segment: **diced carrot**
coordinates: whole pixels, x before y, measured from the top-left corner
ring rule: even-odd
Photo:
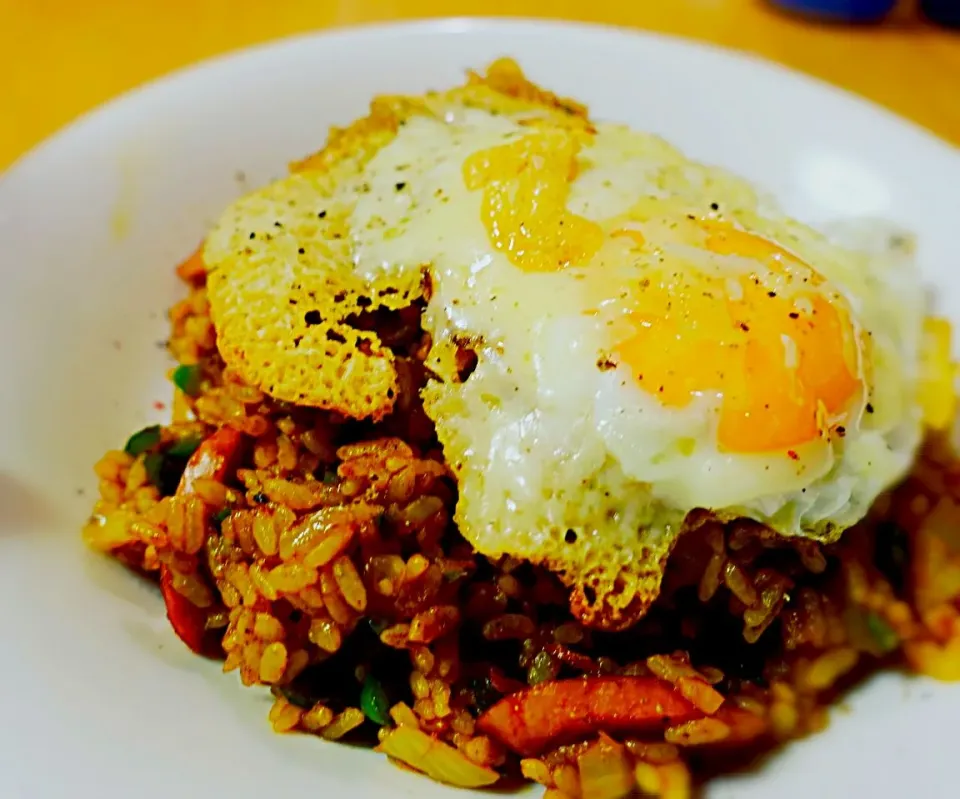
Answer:
[[[206,611],[198,607],[174,588],[172,572],[165,564],[160,566],[160,589],[164,600],[167,616],[177,636],[194,652],[200,654],[205,654],[208,650],[206,638]]]
[[[206,274],[206,268],[202,258],[203,248],[202,243],[191,255],[177,266],[176,271],[177,275],[182,279],[186,281],[192,281],[202,277]]]
[[[189,459],[183,473],[177,492],[181,496],[193,494],[195,480],[206,479],[223,481],[235,465],[240,453],[244,438],[243,434],[231,427],[222,427],[203,441]]]
[[[704,716],[669,683],[652,677],[594,677],[543,683],[504,698],[478,718],[478,728],[521,755],[534,756],[556,742],[571,741],[599,732],[644,732]]]

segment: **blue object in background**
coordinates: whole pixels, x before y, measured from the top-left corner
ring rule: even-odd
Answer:
[[[880,21],[896,4],[897,0],[770,0],[774,5],[791,12],[819,19],[843,22],[858,22],[863,23]],[[960,0],[942,0],[938,5],[960,5]]]
[[[921,0],[920,8],[923,15],[933,22],[944,25],[954,27],[960,27],[960,0]]]

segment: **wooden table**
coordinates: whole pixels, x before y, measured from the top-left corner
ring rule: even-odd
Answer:
[[[488,0],[453,3],[437,0],[89,0],[0,0],[0,169],[37,142],[83,112],[129,88],[181,66],[218,53],[297,32],[356,23],[449,15],[513,15],[554,17],[612,23],[684,35],[752,51],[833,82],[868,97],[925,126],[954,143],[960,145],[960,35],[925,25],[906,12],[881,27],[833,27],[805,23],[773,12],[762,0],[535,0]]]

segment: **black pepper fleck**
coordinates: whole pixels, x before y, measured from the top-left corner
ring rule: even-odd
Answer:
[[[874,407],[871,402],[866,404],[865,408],[866,412],[871,414],[874,413]]]
[[[397,182],[395,185],[395,189],[398,191],[402,191],[405,188],[406,184],[405,182]]]

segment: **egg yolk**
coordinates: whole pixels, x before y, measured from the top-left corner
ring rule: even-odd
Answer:
[[[615,348],[620,360],[631,368],[639,385],[667,406],[680,407],[709,392],[721,396],[717,437],[720,450],[744,454],[794,448],[818,438],[829,423],[842,417],[862,388],[857,359],[857,340],[844,299],[827,293],[823,278],[804,262],[767,240],[715,221],[700,221],[705,248],[718,256],[735,256],[762,264],[771,275],[766,281],[754,272],[721,277],[687,270],[675,274],[659,273],[645,280],[628,315],[634,333]]]
[[[576,174],[576,158],[580,143],[569,132],[547,129],[530,134],[511,142],[474,153],[463,163],[463,178],[468,190],[482,190],[481,217],[492,246],[505,254],[515,266],[530,272],[559,271],[572,264],[586,263],[602,245],[603,234],[599,225],[566,209],[570,182]]]

